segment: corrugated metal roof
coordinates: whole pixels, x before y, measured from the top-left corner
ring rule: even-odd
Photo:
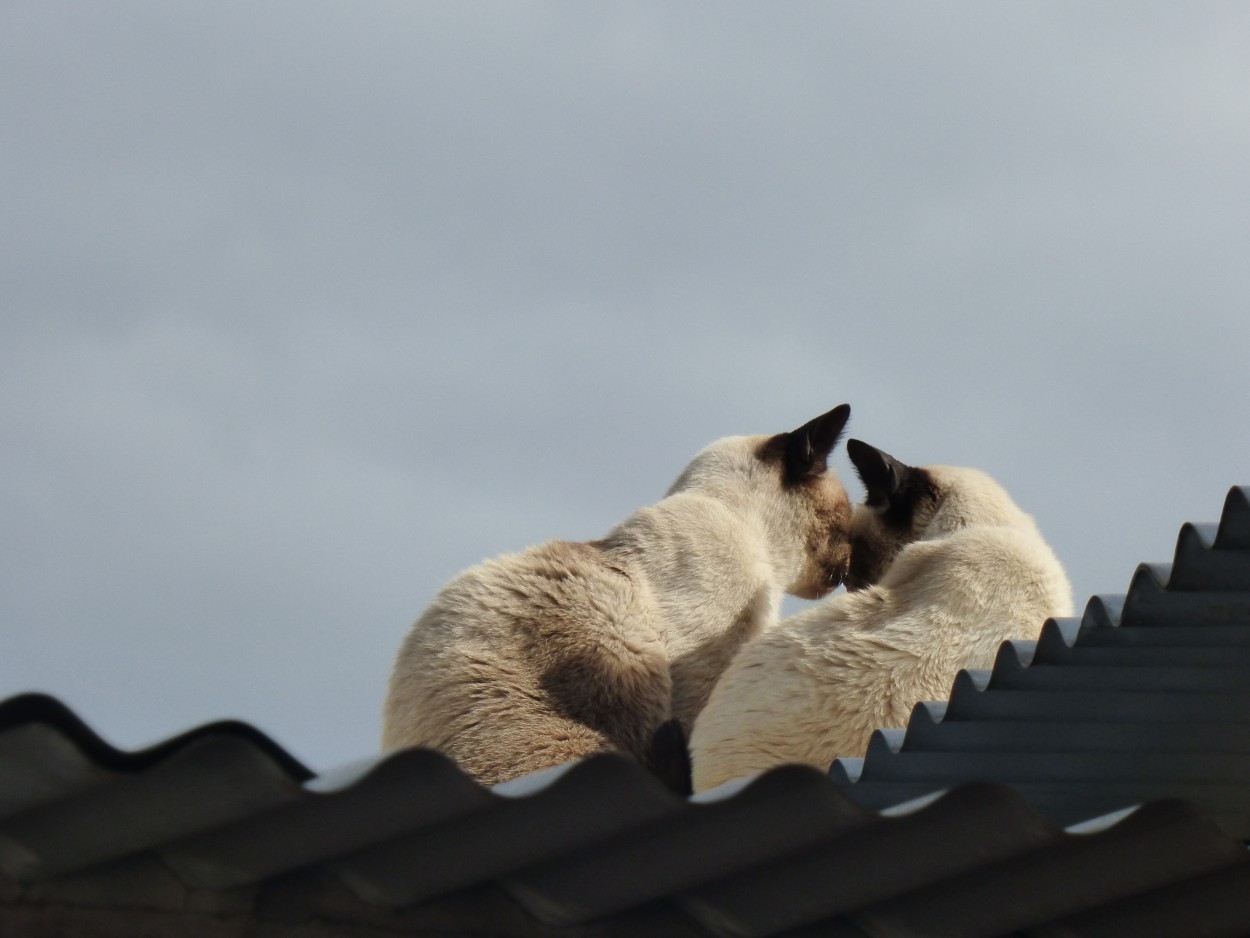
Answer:
[[[1038,641],[1005,643],[992,670],[961,672],[946,703],[917,706],[906,731],[878,731],[863,759],[838,759],[830,774],[858,802],[879,808],[937,789],[984,778],[1008,783],[1050,820],[1064,825],[1129,804],[1175,796],[1191,800],[1234,837],[1250,837],[1250,488],[1231,489],[1218,526],[1187,524],[1180,531],[1173,564],[1141,564],[1125,595],[1092,597],[1082,618],[1046,622]]]
[[[863,763],[840,761],[830,777],[809,768],[785,767],[691,799],[678,798],[629,760],[606,755],[483,789],[439,754],[414,749],[318,776],[246,723],[214,723],[139,753],[118,752],[54,699],[32,694],[0,703],[0,934],[6,935],[666,935],[1238,935],[1250,932],[1250,862],[1243,842],[1250,827],[1250,681],[1250,490],[1233,489],[1219,527],[1186,525],[1171,569],[1142,567],[1125,597],[1092,599],[1083,619],[1049,623],[1038,642],[1005,647],[992,673],[960,675],[949,703],[921,705],[906,731],[880,731]]]

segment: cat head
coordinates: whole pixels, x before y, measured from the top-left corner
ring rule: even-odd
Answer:
[[[885,452],[853,438],[847,442],[847,453],[867,491],[864,502],[855,506],[851,524],[851,560],[846,582],[848,590],[859,590],[880,580],[900,550],[911,542],[923,539],[934,539],[972,525],[1010,525],[1031,522],[992,477],[977,469],[942,466],[918,467],[906,465]]]
[[[808,599],[821,598],[844,580],[850,563],[849,530],[852,509],[849,498],[837,475],[828,468],[828,458],[840,438],[851,411],[845,403],[791,431],[770,436],[744,436],[723,438],[704,449],[685,469],[667,493],[694,492],[715,497],[758,525],[765,538],[775,566],[782,572],[787,592]]]

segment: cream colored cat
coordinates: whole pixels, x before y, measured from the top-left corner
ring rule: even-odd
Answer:
[[[867,490],[866,502],[855,507],[852,523],[852,554],[846,592],[784,620],[777,628],[745,645],[717,684],[690,737],[696,791],[784,763],[801,762],[826,770],[837,756],[862,756],[873,728],[903,726],[916,702],[946,698],[958,669],[990,667],[1003,640],[1035,638],[1046,617],[1071,615],[1072,599],[1069,579],[1032,521],[991,478],[979,470],[948,467],[912,468],[855,439],[846,448]]]
[[[844,404],[787,434],[725,438],[707,447],[687,466],[662,500],[631,515],[601,540],[582,543],[553,541],[467,569],[445,586],[408,634],[395,662],[384,712],[383,748],[422,746],[439,749],[488,785],[603,750],[622,750],[648,762],[653,732],[673,717],[688,731],[720,674],[740,645],[776,623],[783,591],[817,599],[838,585],[848,569],[850,501],[826,462],[850,414]]]

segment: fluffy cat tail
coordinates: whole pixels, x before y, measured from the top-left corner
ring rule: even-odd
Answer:
[[[692,767],[686,731],[678,719],[670,719],[659,726],[653,733],[644,764],[655,775],[673,792],[683,797],[693,794]]]

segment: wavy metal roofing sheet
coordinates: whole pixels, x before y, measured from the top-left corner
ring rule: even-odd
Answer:
[[[1228,492],[1220,524],[1183,525],[1172,564],[1141,564],[1124,596],[1094,596],[1081,619],[1047,621],[1037,641],[1004,643],[992,670],[960,672],[945,706],[917,706],[905,731],[883,730],[875,734],[863,759],[836,760],[830,776],[860,803],[879,808],[938,789],[987,778],[1010,784],[1052,822],[1067,824],[1130,804],[1173,796],[1190,799],[1235,838],[1250,839],[1250,572],[1250,489],[1239,487]]]

